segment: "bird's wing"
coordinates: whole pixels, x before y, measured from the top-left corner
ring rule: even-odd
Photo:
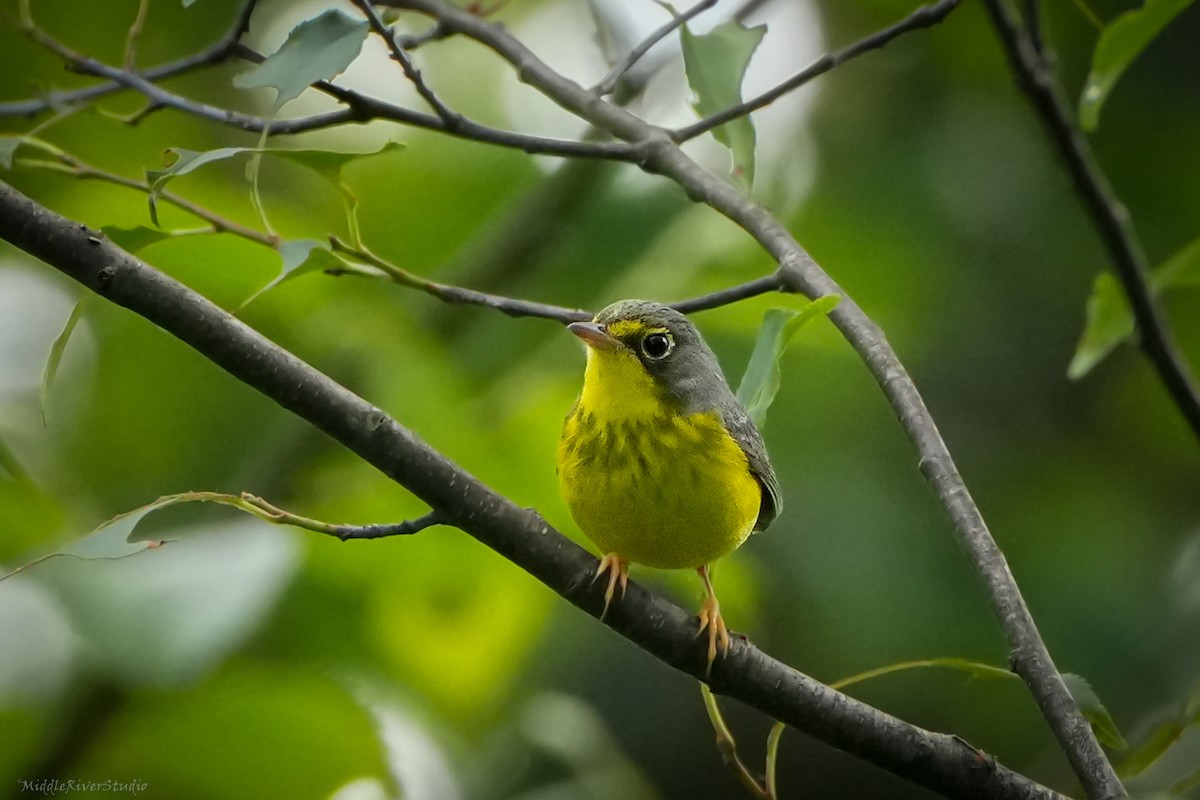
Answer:
[[[776,475],[768,457],[765,445],[761,435],[740,403],[735,402],[722,411],[724,424],[746,455],[752,472],[762,488],[762,501],[754,531],[762,531],[782,512],[782,500]]]

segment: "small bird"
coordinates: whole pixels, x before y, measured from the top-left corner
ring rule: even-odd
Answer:
[[[738,548],[753,532],[764,530],[781,511],[780,490],[760,433],[725,381],[716,357],[687,317],[663,304],[640,300],[623,300],[604,309],[590,322],[571,323],[567,328],[587,344],[587,359],[581,396],[565,421],[556,456],[562,494],[577,525],[603,552],[596,578],[608,573],[604,610],[606,614],[618,583],[624,595],[630,563],[665,569],[696,569],[707,594],[700,610],[698,636],[708,630],[708,669],[716,658],[718,645],[726,653],[731,642],[709,574],[709,564]]]

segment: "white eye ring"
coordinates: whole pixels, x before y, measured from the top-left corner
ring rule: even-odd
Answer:
[[[649,334],[641,340],[641,350],[648,359],[659,360],[666,358],[674,349],[674,340],[669,332],[658,331]]]

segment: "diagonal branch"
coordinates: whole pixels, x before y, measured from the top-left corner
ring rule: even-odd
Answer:
[[[1128,213],[1102,171],[1086,139],[1075,125],[1074,115],[1031,33],[1023,31],[999,0],[987,0],[986,6],[1018,82],[1045,125],[1107,250],[1130,303],[1141,348],[1154,367],[1177,407],[1196,435],[1200,438],[1200,396],[1195,379],[1176,345],[1167,320],[1157,302],[1148,280],[1149,266]]]
[[[430,88],[393,32],[381,19],[370,0],[350,0],[364,14],[373,31],[385,41],[389,49],[392,59],[398,63],[407,79],[412,83],[421,97],[435,112],[447,131],[455,131],[463,120],[463,116],[452,111]]]
[[[222,62],[233,55],[240,38],[247,30],[257,0],[244,0],[230,29],[219,41],[199,52],[187,57],[142,71],[141,76],[152,83]],[[54,108],[91,101],[130,88],[127,84],[114,79],[109,79],[102,83],[74,90],[51,92],[40,98],[0,103],[0,117],[19,116],[32,116]]]
[[[383,273],[386,278],[398,284],[422,291],[446,303],[482,306],[496,310],[512,317],[533,317],[554,320],[564,324],[592,319],[593,314],[587,311],[502,296],[428,280],[397,266],[378,256],[364,246],[352,246],[335,237],[330,237],[331,246],[334,252],[342,253],[371,266]],[[363,274],[347,270],[345,274]],[[343,274],[337,271],[326,270],[335,274]]]
[[[950,517],[959,540],[979,576],[1011,649],[1014,670],[1023,678],[1079,778],[1093,797],[1121,796],[1120,784],[1109,780],[1113,769],[1058,671],[1004,557],[967,488],[923,398],[881,330],[792,237],[790,233],[763,208],[692,161],[664,131],[613,105],[596,102],[595,95],[555,72],[504,29],[472,15],[442,0],[388,0],[391,4],[423,12],[493,50],[516,69],[523,79],[570,112],[643,149],[642,168],[675,181],[692,199],[707,204],[746,230],[779,264],[778,276],[787,288],[812,298],[838,293],[844,300],[828,315],[863,360],[885,394],[918,456],[918,466]]]
[[[329,535],[344,541],[355,540],[369,540],[397,536],[413,535],[428,528],[445,524],[449,521],[439,510],[433,510],[419,517],[398,523],[355,525],[329,523],[298,515],[280,508],[262,498],[244,491],[239,498],[225,496],[242,508],[277,524],[289,525]]]
[[[452,129],[439,117],[413,111],[322,81],[313,87],[342,101],[346,108],[305,117],[285,120],[269,119],[213,106],[183,97],[160,87],[137,73],[111,66],[76,52],[34,27],[27,27],[26,33],[38,43],[58,55],[74,71],[103,78],[139,92],[148,98],[154,107],[175,109],[195,116],[250,132],[269,130],[272,135],[291,135],[346,124],[381,119],[438,131],[460,138],[519,150],[531,154],[629,161],[636,159],[636,150],[624,143],[562,140],[518,133],[489,127],[460,116]],[[240,56],[257,61],[263,58],[240,43],[235,43],[230,49]]]
[[[109,242],[95,242],[87,228],[39,205],[0,181],[0,237],[64,273],[114,303],[134,311],[186,343],[238,379],[314,425],[419,497],[445,520],[506,557],[591,616],[600,617],[603,601],[590,579],[597,565],[594,557],[550,527],[536,512],[524,509],[487,488],[396,421],[170,277],[160,273]],[[736,637],[728,654],[714,665],[710,686],[769,715],[948,797],[975,800],[1014,798],[1060,800],[1061,796],[990,760],[955,736],[927,732],[835,691],[771,658],[748,642]],[[704,681],[705,657],[694,636],[695,617],[634,583],[624,600],[605,617],[606,625],[669,665]]]
[[[653,31],[621,60],[609,72],[591,91],[602,97],[612,93],[626,73],[651,49],[663,39],[684,25],[693,18],[716,4],[717,0],[701,0],[683,13],[674,15],[672,19]]]
[[[671,132],[672,139],[680,143],[690,140],[732,120],[762,108],[844,63],[867,52],[882,48],[896,38],[908,32],[937,25],[960,4],[962,0],[940,0],[934,4],[920,7],[904,19],[865,38],[839,51],[826,55],[795,75],[756,97]]]
[[[332,249],[379,270],[387,279],[404,286],[422,291],[446,303],[475,305],[493,309],[512,317],[532,317],[553,320],[564,324],[592,319],[593,312],[509,297],[429,280],[389,262],[362,245],[352,246],[335,237],[329,237]],[[716,308],[773,291],[785,291],[778,273],[669,305],[685,314]],[[326,273],[360,275],[365,274],[358,271],[330,269]]]

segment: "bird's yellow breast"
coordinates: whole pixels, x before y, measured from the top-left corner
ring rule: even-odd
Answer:
[[[566,421],[558,450],[558,469],[563,496],[578,526],[605,553],[617,553],[629,561],[659,568],[692,568],[705,565],[736,549],[751,533],[761,504],[761,487],[751,472],[745,453],[725,428],[718,412],[682,414],[634,357],[623,354],[598,354],[589,350],[584,386],[579,402]]]

